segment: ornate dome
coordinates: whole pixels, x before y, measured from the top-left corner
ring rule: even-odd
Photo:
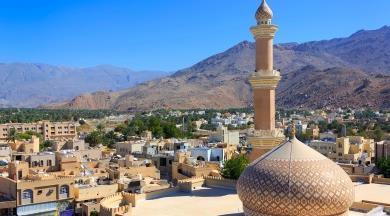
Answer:
[[[262,3],[258,9],[255,16],[257,21],[260,22],[262,20],[268,20],[272,19],[273,15],[273,13],[271,9],[268,5],[265,0],[263,0]]]
[[[273,215],[284,216],[300,215],[301,216],[327,216],[331,215],[336,216],[347,215],[348,211],[354,200],[354,189],[353,184],[348,175],[338,165],[321,154],[302,143],[295,137],[275,148],[265,155],[261,157],[248,166],[239,179],[237,185],[237,191],[244,206],[245,215],[252,216],[269,216]]]

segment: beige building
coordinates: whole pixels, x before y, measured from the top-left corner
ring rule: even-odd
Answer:
[[[53,215],[57,212],[65,211],[69,209],[72,211],[73,207],[74,191],[74,177],[58,177],[53,175],[45,174],[41,175],[30,175],[25,178],[21,180],[17,180],[17,187],[16,191],[17,197],[17,211],[18,215],[30,215],[33,213],[40,215]],[[61,204],[61,210],[59,207]]]
[[[325,156],[329,157],[335,153],[336,153],[336,144],[335,142],[331,142],[318,140],[314,140],[309,143],[308,142],[308,147],[309,146],[315,150],[319,152]]]
[[[145,146],[146,142],[147,141],[142,140],[138,140],[138,141],[120,142],[116,143],[116,153],[121,156],[124,157],[127,155],[135,153],[142,153],[143,151],[143,147]]]
[[[0,186],[1,184],[0,191],[0,215],[5,216],[12,216],[16,215],[16,181],[8,178],[2,177],[0,177]]]
[[[32,136],[31,140],[17,140],[14,142],[10,142],[9,145],[11,146],[12,150],[17,152],[29,154],[36,153],[40,152],[39,151],[39,147],[40,141],[38,137],[34,136]]]
[[[42,134],[45,140],[51,140],[72,139],[77,136],[76,128],[76,124],[72,122],[56,122],[42,121],[35,123],[12,123],[4,124],[0,125],[0,140],[6,140],[8,136],[9,131],[13,128],[19,133],[23,133],[29,131],[31,131]]]
[[[356,136],[345,137],[337,138],[335,142],[318,140],[311,141],[308,145],[309,146],[322,154],[335,161],[345,163],[371,163],[375,158],[375,147],[374,140],[370,139],[365,139],[364,137]],[[332,135],[327,135],[330,140],[334,140]]]
[[[334,160],[340,162],[363,163],[372,163],[375,158],[375,144],[373,139],[367,139],[363,137],[357,136],[349,136],[347,137],[337,138],[336,143],[336,153],[330,156]]]
[[[175,180],[180,180],[194,177],[198,177],[215,175],[219,175],[219,164],[215,163],[201,162],[197,162],[192,158],[191,157],[191,153],[189,152],[177,152],[175,155],[175,160],[172,164],[172,179]]]

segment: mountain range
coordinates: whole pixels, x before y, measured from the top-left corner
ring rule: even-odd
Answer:
[[[281,71],[282,79],[277,91],[277,105],[286,108],[328,108],[349,107],[354,108],[369,107],[377,109],[390,109],[390,27],[385,26],[376,30],[361,30],[348,37],[302,43],[296,43],[278,44],[274,46],[275,68]],[[218,108],[244,107],[252,105],[252,95],[248,80],[249,75],[254,72],[255,50],[255,43],[244,41],[222,53],[210,57],[192,66],[165,77],[146,82],[127,89],[115,92],[97,92],[80,95],[69,101],[45,106],[49,108],[94,109],[113,109],[134,111],[159,109]]]
[[[167,73],[158,71],[138,71],[107,65],[102,65],[94,67],[84,68],[78,68],[62,67],[43,64],[17,63],[12,63],[6,64],[4,63],[0,65],[0,107],[36,107],[41,105],[69,100],[81,94],[102,90],[107,91],[116,91],[134,86],[145,81],[167,75]]]

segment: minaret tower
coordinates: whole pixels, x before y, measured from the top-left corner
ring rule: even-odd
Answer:
[[[277,26],[272,24],[273,13],[265,0],[262,0],[262,3],[258,9],[255,16],[257,21],[257,25],[251,28],[251,33],[252,32],[256,41],[256,69],[249,79],[253,90],[254,97],[253,104],[254,102],[255,118],[254,117],[255,128],[254,132],[249,136],[248,143],[252,146],[252,150],[248,158],[252,161],[256,159],[281,143],[284,139],[283,131],[275,129],[275,90],[281,78],[280,73],[273,68],[273,39],[278,28]]]

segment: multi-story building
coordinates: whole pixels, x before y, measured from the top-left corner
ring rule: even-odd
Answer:
[[[346,137],[337,138],[336,143],[336,152],[330,156],[332,159],[339,162],[364,163],[372,163],[375,158],[375,144],[373,139],[365,139],[364,137],[356,136],[350,136]]]
[[[59,213],[62,215],[73,215],[74,183],[74,177],[70,176],[58,176],[48,173],[35,173],[31,170],[30,170],[27,162],[18,161],[9,164],[9,175],[12,180],[16,182],[16,206],[17,215],[23,216],[26,215],[30,215],[51,216]]]
[[[230,131],[226,128],[228,127],[221,126],[219,128],[218,126],[216,133],[210,135],[209,140],[211,142],[220,142],[225,143],[229,145],[233,144],[235,145],[239,145],[239,131]]]
[[[336,153],[336,144],[337,143],[333,142],[318,140],[314,140],[310,142],[309,141],[308,146],[309,146],[319,152],[325,156],[329,157],[334,154]]]
[[[6,140],[11,129],[14,128],[17,132],[22,133],[30,131],[42,134],[45,140],[52,140],[71,139],[75,138],[77,134],[76,129],[76,124],[72,122],[57,122],[41,121],[34,123],[12,123],[4,124],[0,125],[0,140]]]
[[[28,176],[27,178],[17,181],[17,215],[44,215],[51,216],[56,214],[54,213],[68,212],[73,213],[74,185],[74,177],[58,177],[48,174],[44,175]],[[73,215],[68,213],[67,215]]]

